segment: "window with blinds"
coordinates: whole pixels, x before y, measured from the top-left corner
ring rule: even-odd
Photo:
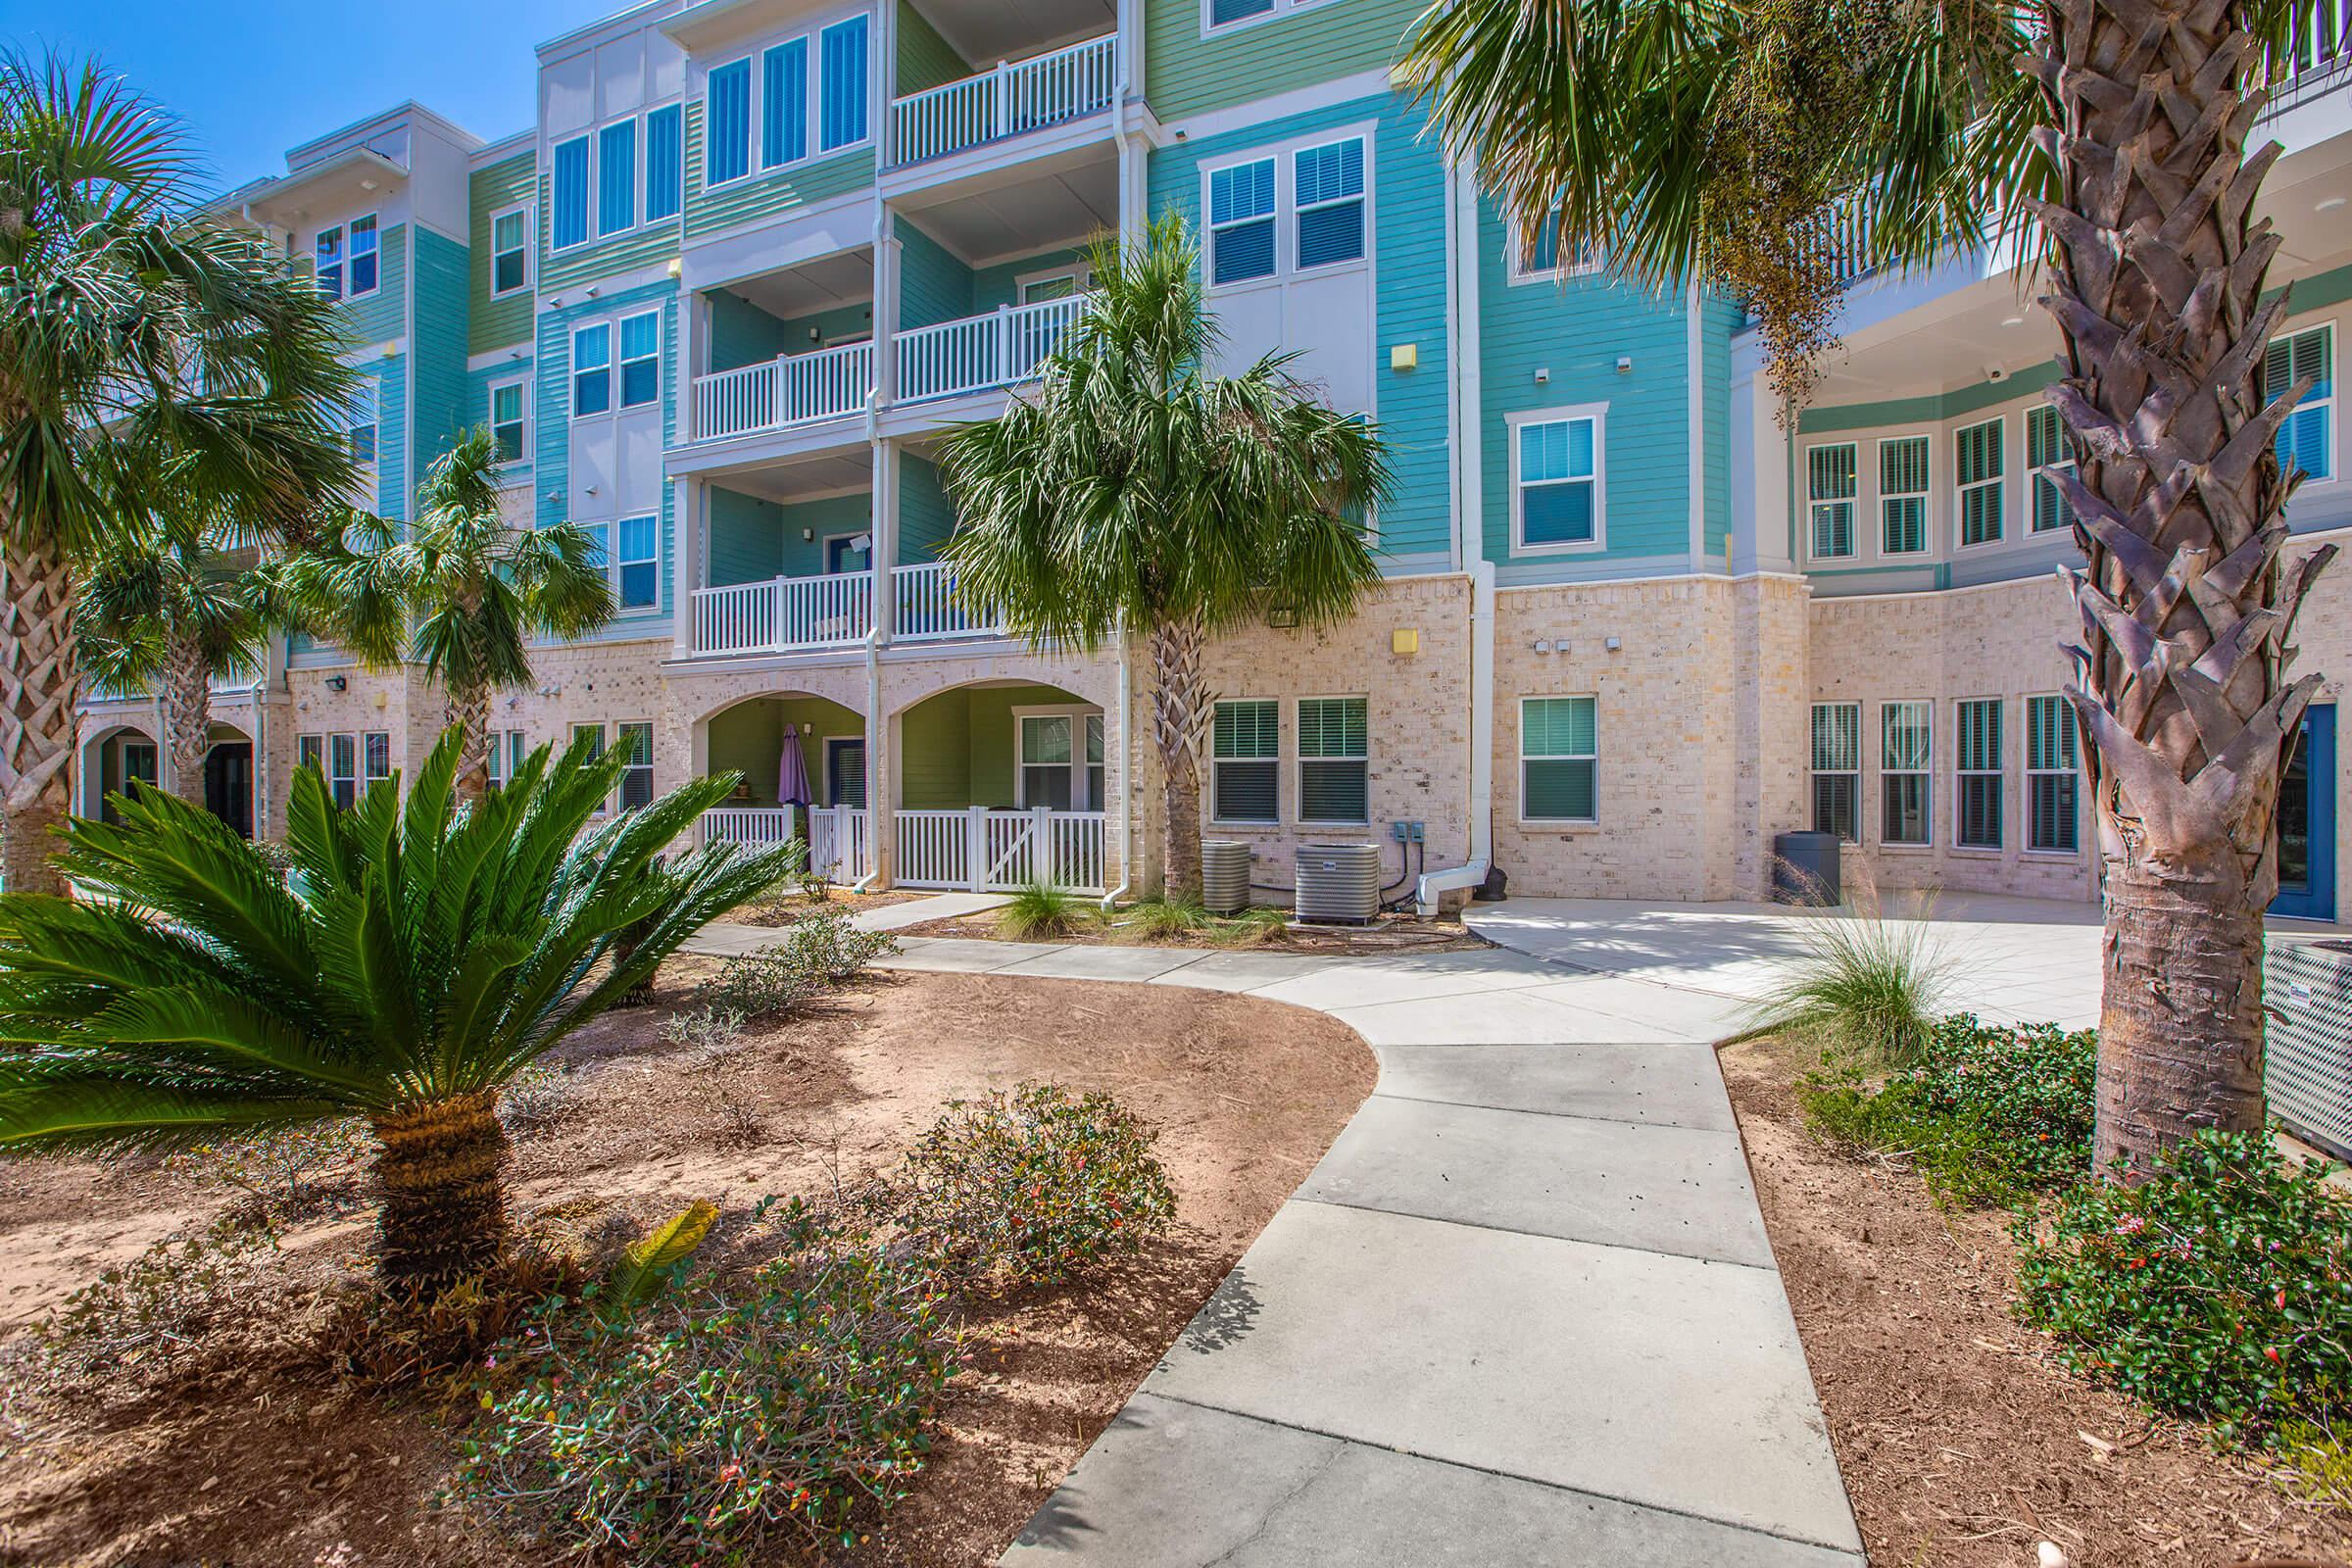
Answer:
[[[2057,410],[2046,405],[2027,411],[2026,426],[2032,498],[2031,528],[2034,533],[2073,528],[2077,514],[2053,476],[2061,471],[2072,474],[2077,467]]]
[[[1849,557],[1855,554],[1854,516],[1858,484],[1857,447],[1852,442],[1809,448],[1807,465],[1811,553],[1817,559]]]
[[[1276,270],[1275,161],[1268,157],[1213,171],[1209,178],[1210,237],[1209,270],[1211,283],[1221,285],[1272,275]]]
[[[1843,842],[1858,842],[1858,811],[1860,761],[1860,706],[1856,703],[1815,704],[1812,710],[1812,830],[1835,834]]]
[[[752,90],[752,64],[748,57],[711,70],[707,76],[705,122],[705,185],[712,186],[746,176],[751,169]]]
[[[1212,817],[1221,822],[1265,823],[1279,821],[1279,704],[1271,699],[1218,702],[1212,718]]]
[[[1368,822],[1368,700],[1362,697],[1299,699],[1298,706],[1298,817],[1301,822],[1354,824]]]
[[[2004,468],[2003,423],[1998,417],[1955,431],[1956,477],[1960,542],[1964,547],[1998,542],[2004,533],[2002,497]]]
[[[624,722],[616,725],[616,747],[626,758],[618,788],[618,805],[622,811],[644,807],[653,801],[653,725],[649,722]]]
[[[597,234],[601,237],[626,230],[636,225],[637,159],[637,122],[630,118],[606,126],[599,131],[597,152],[598,172]]]
[[[2077,725],[2062,696],[2044,695],[2026,699],[2026,771],[2029,811],[2029,849],[2033,852],[2073,855],[2080,849],[2078,748]]]
[[[1954,705],[1957,725],[1955,759],[1958,790],[1955,840],[1961,848],[1999,849],[2003,842],[2002,800],[2002,706],[1998,699],[1963,700]]]
[[[1928,548],[1927,509],[1932,480],[1930,468],[1930,437],[1921,435],[1883,440],[1879,446],[1883,553],[1889,555],[1920,553]]]
[[[1890,845],[1926,845],[1932,842],[1931,806],[1932,703],[1925,701],[1898,701],[1882,704],[1881,843]]]
[[[1364,141],[1358,136],[1296,152],[1293,165],[1297,269],[1302,270],[1361,259],[1365,256]]]
[[[2264,368],[2264,395],[2267,402],[2287,394],[2306,376],[2313,382],[2277,433],[2276,444],[2280,466],[2292,466],[2313,478],[2332,478],[2332,327],[2321,325],[2273,340],[2267,347]]]
[[[1591,696],[1526,698],[1521,701],[1521,818],[1533,822],[1588,822],[1596,821],[1596,699]]]

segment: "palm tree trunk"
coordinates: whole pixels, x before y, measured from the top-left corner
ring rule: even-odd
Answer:
[[[57,847],[53,830],[71,811],[76,713],[81,693],[73,612],[73,580],[70,563],[54,542],[29,543],[20,536],[8,498],[0,497],[0,875],[7,891],[66,895],[68,886],[50,858]]]
[[[1162,768],[1164,896],[1173,903],[1199,904],[1201,900],[1200,756],[1212,710],[1201,674],[1205,636],[1198,618],[1162,620],[1152,626],[1148,642],[1153,673],[1153,733]]]
[[[2318,551],[2287,581],[2279,564],[2288,492],[2272,445],[2300,385],[2267,409],[2260,396],[2264,351],[2286,301],[2261,299],[2278,236],[2248,216],[2277,145],[2243,156],[2263,94],[2239,92],[2257,60],[2238,6],[2179,9],[2142,0],[2062,0],[2043,53],[2030,64],[2056,113],[2060,201],[2036,209],[2052,238],[2050,308],[2063,331],[2066,376],[2051,391],[2081,458],[2080,479],[2063,478],[2088,566],[2068,576],[2084,634],[2069,698],[2081,725],[2105,871],[2106,930],[2095,1156],[2144,1173],[2162,1149],[2199,1127],[2257,1128],[2262,1124],[2262,913],[2277,888],[2276,805],[2280,771],[2318,676],[2288,679],[2290,627],[2303,594],[2333,549]]]
[[[468,802],[479,801],[488,789],[488,726],[491,694],[486,686],[472,680],[454,680],[448,688],[447,720],[461,731],[462,743],[456,785],[459,800]]]
[[[210,748],[210,667],[201,645],[191,638],[170,633],[167,640],[162,698],[163,718],[171,764],[172,793],[200,809],[206,806],[205,763]]]
[[[504,1255],[509,1230],[502,1183],[509,1142],[497,1115],[496,1091],[446,1098],[373,1120],[379,1147],[375,1169],[381,1193],[378,1274],[388,1286],[433,1292],[494,1266]]]

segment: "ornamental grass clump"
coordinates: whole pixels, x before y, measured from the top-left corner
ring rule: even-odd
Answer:
[[[2022,1214],[2016,1225],[2021,1317],[2056,1337],[2064,1362],[2169,1413],[2212,1421],[2224,1441],[2271,1445],[2290,1423],[2338,1423],[2352,1408],[2352,1214],[2320,1161],[2298,1166],[2280,1154],[2268,1134],[2204,1131],[2172,1148],[2142,1183],[2083,1182],[2064,1194],[2046,1215]]]
[[[1176,1200],[1164,1168],[1151,1152],[1157,1133],[1104,1093],[1075,1096],[1055,1085],[1031,1083],[976,1101],[953,1102],[880,1187],[876,1201],[889,1215],[901,1241],[949,1281],[1004,1287],[1061,1283],[1106,1256],[1133,1252],[1172,1217]]]
[[[1792,1034],[1810,1040],[1825,1052],[1885,1064],[1906,1064],[1921,1055],[1953,979],[1954,960],[1930,918],[1930,903],[1890,915],[1867,883],[1848,906],[1803,923],[1798,929],[1802,952],[1750,1010],[1749,1033]]]
[[[1046,883],[1035,883],[1017,890],[996,914],[997,933],[1005,940],[1024,941],[1067,936],[1093,921],[1093,909],[1078,896]]]

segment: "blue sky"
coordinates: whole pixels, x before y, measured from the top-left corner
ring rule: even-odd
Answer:
[[[21,49],[59,47],[79,55],[94,52],[185,120],[221,187],[283,169],[284,149],[413,97],[488,140],[531,124],[536,43],[624,7],[626,0],[408,0],[353,8],[279,0],[0,0],[0,38]]]

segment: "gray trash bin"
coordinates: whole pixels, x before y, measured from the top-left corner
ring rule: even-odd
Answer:
[[[1835,906],[1841,901],[1839,844],[1837,834],[1802,830],[1775,835],[1772,885],[1774,902],[1794,905]]]

